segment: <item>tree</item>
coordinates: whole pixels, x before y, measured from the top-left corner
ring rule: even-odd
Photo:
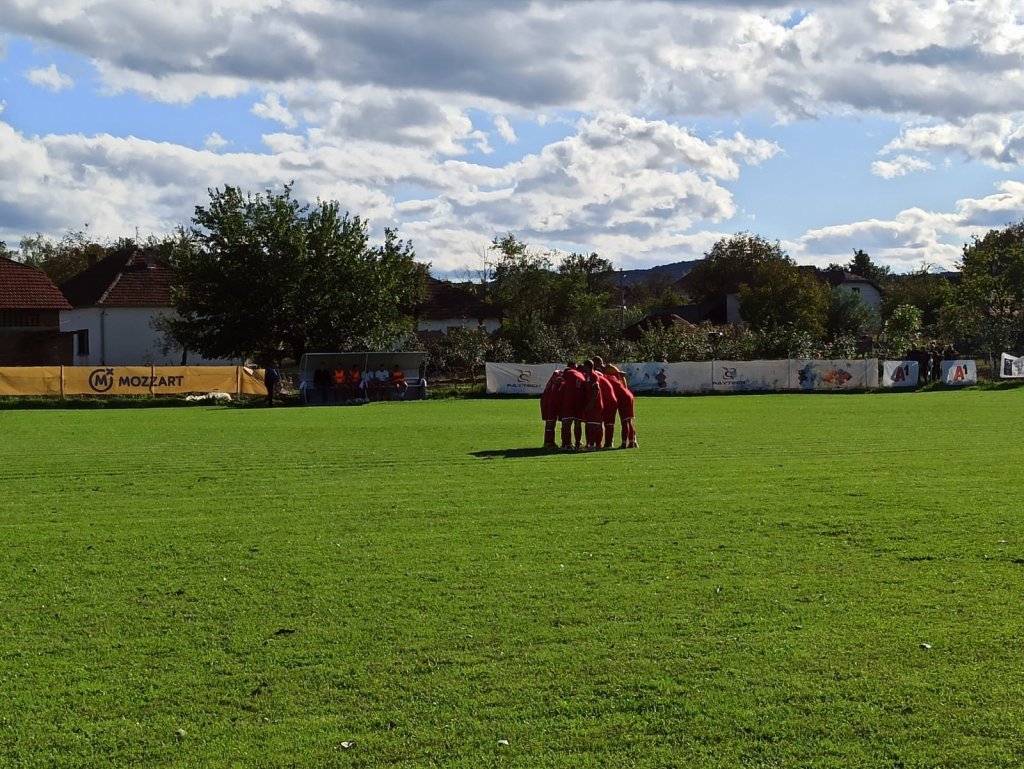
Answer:
[[[888,318],[897,307],[904,305],[913,305],[922,311],[922,325],[934,334],[938,326],[943,307],[951,299],[951,286],[946,277],[932,271],[926,266],[904,275],[891,276],[886,285],[886,291],[882,300],[882,316]]]
[[[1006,349],[1016,348],[1024,334],[1024,219],[999,230],[991,230],[982,238],[974,237],[970,244],[965,245],[960,266],[961,278],[960,283],[953,292],[944,310],[944,327],[964,339],[973,339],[980,349],[994,355]]]
[[[826,292],[812,272],[798,268],[788,257],[764,261],[756,267],[749,283],[742,284],[739,294],[742,318],[754,329],[769,330],[789,327],[809,334],[815,338],[821,338],[824,333],[828,300]]]
[[[512,346],[522,360],[556,360],[564,357],[564,352],[552,325],[554,315],[556,276],[551,258],[545,254],[535,252],[511,233],[492,239],[491,251],[497,255],[491,274],[490,297],[502,311],[502,335]]]
[[[84,230],[73,231],[69,230],[57,243],[41,234],[23,237],[20,243],[19,258],[26,264],[37,268],[44,272],[56,286],[62,284],[108,254],[108,248],[102,244],[92,241]]]
[[[308,350],[381,348],[412,327],[408,309],[422,296],[425,267],[414,262],[413,248],[388,229],[383,246],[370,246],[364,220],[341,213],[337,202],[318,201],[313,207],[293,201],[290,184],[280,193],[251,194],[230,186],[209,191],[210,205],[196,207],[189,233],[169,250],[177,278],[172,297],[179,317],[172,326],[175,337],[207,357],[244,358],[286,354],[298,358]]]
[[[890,356],[903,356],[906,352],[919,343],[922,320],[922,313],[920,309],[912,305],[901,305],[894,310],[890,317],[886,322],[884,330],[887,350]]]
[[[723,238],[716,242],[701,261],[696,264],[687,276],[687,282],[692,300],[699,302],[718,302],[727,294],[736,292],[742,284],[750,283],[757,268],[766,263],[790,261],[777,242],[773,244],[759,236],[745,231],[728,238]]]
[[[879,328],[880,322],[879,316],[873,309],[862,302],[859,295],[838,287],[833,287],[828,293],[828,305],[826,313],[826,332],[828,339],[834,341],[844,337],[856,337]]]
[[[887,266],[879,265],[873,262],[868,254],[862,250],[858,249],[854,251],[854,255],[850,262],[846,265],[846,271],[862,277],[880,284],[884,283],[891,273],[891,269]]]

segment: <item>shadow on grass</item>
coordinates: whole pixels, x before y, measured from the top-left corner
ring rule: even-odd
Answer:
[[[512,448],[508,449],[499,449],[471,452],[472,456],[485,459],[501,458],[510,459],[519,459],[553,455],[559,453],[553,450],[542,448]]]

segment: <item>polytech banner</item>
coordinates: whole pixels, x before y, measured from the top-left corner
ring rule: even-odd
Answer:
[[[262,395],[266,393],[261,371],[238,366],[129,367],[125,366],[103,367],[54,367],[0,368],[0,395],[48,395],[55,396],[76,395],[109,396],[128,395],[168,395],[194,393],[222,392],[238,395]]]
[[[977,370],[976,361],[972,360],[953,360],[949,361],[943,361],[941,371],[942,383],[949,386],[964,386],[977,384]]]
[[[1000,378],[1024,378],[1024,357],[1015,357],[1005,353],[1001,354],[1000,374]]]
[[[507,394],[540,396],[554,371],[561,368],[563,364],[537,364],[523,365],[485,362],[486,380],[486,390],[488,394]]]
[[[883,387],[917,387],[919,379],[919,363],[915,361],[884,361],[881,385]]]
[[[878,359],[863,360],[712,361],[667,363],[615,363],[626,375],[630,389],[636,393],[677,392],[767,392],[791,389],[814,390],[844,390],[878,388]],[[529,366],[487,363],[487,393],[492,394],[507,394],[540,395],[549,377],[561,364],[540,364]]]

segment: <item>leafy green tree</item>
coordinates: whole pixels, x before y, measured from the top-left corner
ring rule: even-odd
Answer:
[[[382,348],[412,329],[409,309],[424,291],[425,268],[414,261],[412,247],[388,230],[382,246],[370,246],[365,221],[340,212],[338,203],[319,201],[312,207],[295,202],[288,184],[281,193],[251,194],[232,186],[210,190],[210,204],[196,207],[190,232],[170,250],[177,277],[173,300],[179,315],[172,328],[177,339],[207,357],[242,358],[286,354],[299,357],[308,350]]]
[[[837,340],[843,337],[855,337],[879,329],[880,319],[876,311],[862,302],[859,295],[838,287],[833,287],[828,292],[828,304],[826,318],[826,332],[828,340]]]
[[[885,324],[884,330],[886,345],[889,355],[894,356],[902,356],[909,350],[919,344],[923,315],[921,309],[913,305],[901,305],[894,310]]]
[[[946,277],[934,272],[927,266],[906,274],[891,276],[886,283],[886,290],[882,300],[882,316],[887,319],[896,308],[902,305],[914,305],[922,311],[922,325],[935,337],[944,306],[951,300],[952,288]]]
[[[971,342],[979,349],[993,355],[1005,350],[1016,349],[1024,334],[1024,219],[999,230],[991,230],[982,238],[976,237],[965,246],[960,266],[962,279],[947,301],[944,313],[944,328]]]
[[[789,327],[806,332],[816,338],[821,338],[824,334],[828,299],[826,291],[811,271],[799,269],[787,256],[765,261],[756,266],[749,283],[742,284],[739,294],[742,318],[753,328],[763,330]]]
[[[66,232],[58,242],[39,234],[23,237],[20,243],[19,256],[24,263],[44,271],[54,284],[59,285],[65,282],[107,255],[109,251],[105,245],[92,241],[84,230]]]
[[[863,250],[858,249],[854,251],[854,255],[850,262],[845,266],[845,270],[851,273],[873,281],[879,284],[884,284],[891,273],[891,269],[887,266],[879,265],[872,261],[870,256]]]
[[[723,238],[716,242],[701,261],[696,264],[687,276],[690,296],[695,302],[719,301],[727,294],[736,291],[741,285],[750,283],[756,271],[761,265],[784,261],[789,261],[778,242],[772,243],[759,236],[746,232],[742,232],[728,238]]]

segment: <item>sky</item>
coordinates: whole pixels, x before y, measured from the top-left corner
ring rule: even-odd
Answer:
[[[699,258],[720,238],[747,231],[777,242],[799,264],[847,263],[858,248],[896,272],[953,268],[970,238],[1024,218],[1024,0],[823,0],[819,2],[642,0],[0,0],[0,239],[15,249],[23,236],[84,230],[95,240],[166,235],[186,224],[214,187],[280,192],[289,182],[300,201],[332,200],[369,222],[374,240],[393,227],[437,277],[473,278],[492,260],[491,240],[511,232],[537,252],[600,254],[618,268],[633,269]]]

